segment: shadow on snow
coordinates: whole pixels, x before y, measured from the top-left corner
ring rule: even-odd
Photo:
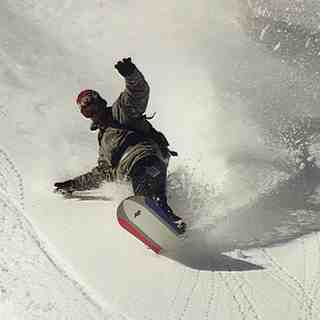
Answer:
[[[317,188],[320,183],[320,169],[315,166],[310,166],[299,172],[288,179],[279,183],[271,192],[262,195],[250,204],[229,212],[226,217],[209,230],[191,231],[176,250],[164,255],[194,269],[218,271],[238,271],[263,269],[263,267],[247,261],[232,258],[224,254],[238,249],[243,250],[269,246],[276,246],[310,233],[320,231],[320,196],[317,200]]]

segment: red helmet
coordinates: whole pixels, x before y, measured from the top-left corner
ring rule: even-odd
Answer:
[[[87,89],[80,92],[75,102],[79,105],[80,109],[80,110],[84,117],[89,118],[91,118],[97,111],[101,104],[101,102],[105,101],[106,100],[102,99],[98,92],[94,90],[90,89]]]
[[[101,98],[98,92],[94,90],[90,89],[86,89],[82,91],[81,91],[77,97],[76,102],[79,105],[85,105],[95,102]]]

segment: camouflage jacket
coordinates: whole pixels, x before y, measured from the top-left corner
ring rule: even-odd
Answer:
[[[112,117],[119,125],[119,127],[109,126],[105,128],[100,128],[98,137],[99,143],[98,165],[89,172],[73,179],[74,188],[78,190],[84,190],[96,188],[104,181],[113,181],[117,179],[124,179],[128,178],[132,168],[137,161],[148,156],[155,155],[168,164],[168,157],[165,157],[158,144],[151,140],[146,138],[152,127],[146,119],[144,115],[149,99],[149,86],[141,72],[137,68],[133,73],[125,78],[126,85],[124,90],[112,106]],[[141,134],[137,135],[137,129]]]

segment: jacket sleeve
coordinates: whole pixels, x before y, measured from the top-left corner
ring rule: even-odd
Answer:
[[[73,188],[80,191],[94,189],[99,187],[103,181],[114,181],[116,176],[115,169],[109,166],[103,161],[99,161],[97,166],[87,173],[79,176],[73,179]]]
[[[149,86],[141,72],[136,68],[133,73],[125,78],[125,90],[121,93],[119,97],[115,102],[112,107],[113,118],[122,124],[127,124],[131,121],[141,117],[144,113],[146,109],[148,103],[150,90]]]

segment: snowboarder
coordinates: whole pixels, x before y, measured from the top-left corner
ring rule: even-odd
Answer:
[[[158,203],[158,204],[184,233],[185,224],[180,217],[174,214],[167,202],[166,188],[167,180],[167,168],[170,156],[177,154],[168,148],[169,144],[164,135],[153,128],[145,114],[149,96],[149,86],[142,74],[131,60],[131,58],[126,58],[116,63],[115,68],[125,79],[125,89],[111,107],[107,106],[107,101],[95,90],[88,89],[80,92],[76,101],[83,116],[92,120],[91,130],[99,130],[98,136],[99,150],[97,166],[87,173],[63,182],[56,182],[54,185],[57,191],[70,193],[77,191],[93,189],[99,187],[103,181],[113,181],[127,179],[131,181],[133,189],[135,195],[141,195],[149,197]]]

